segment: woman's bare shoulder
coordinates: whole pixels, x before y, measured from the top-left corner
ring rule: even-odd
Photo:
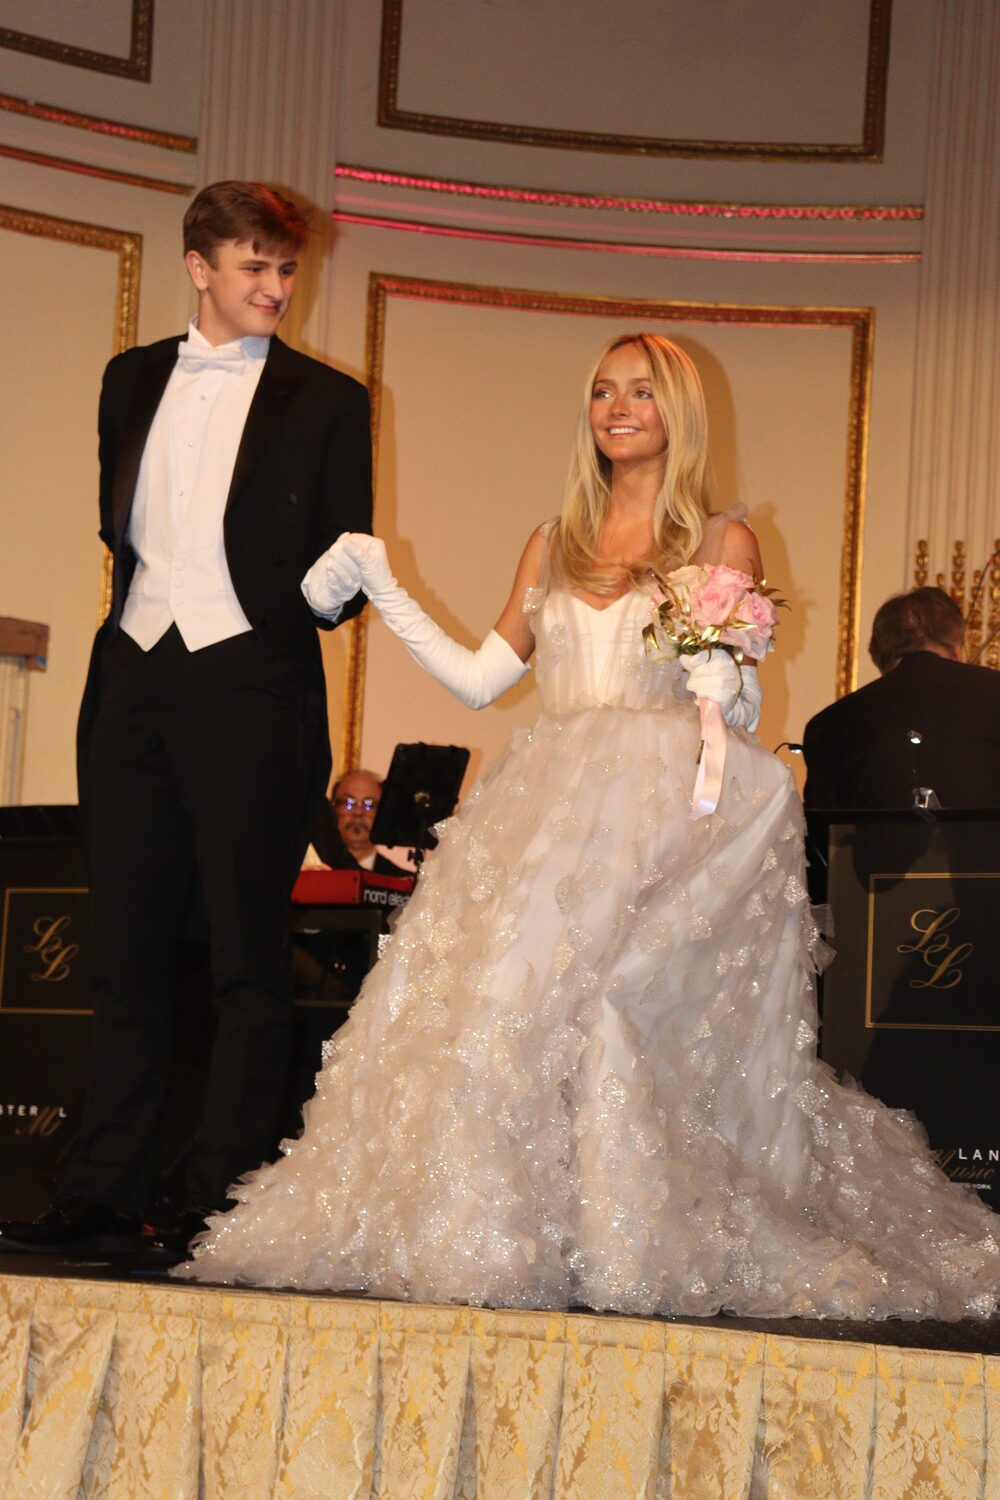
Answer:
[[[761,560],[756,537],[746,519],[746,508],[740,504],[707,517],[701,542],[693,560],[699,563],[714,565],[723,564],[748,573],[757,578],[761,577]]]

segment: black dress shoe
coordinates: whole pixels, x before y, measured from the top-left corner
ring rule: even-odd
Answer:
[[[126,1213],[77,1197],[71,1197],[56,1202],[47,1212],[31,1222],[8,1221],[0,1222],[0,1248],[33,1251],[86,1251],[104,1253],[109,1251],[137,1249],[142,1246],[142,1221],[138,1215]]]
[[[150,1242],[149,1247],[156,1258],[177,1262],[187,1259],[191,1240],[206,1228],[206,1219],[213,1210],[202,1210],[192,1209],[181,1212],[173,1222],[156,1230]]]

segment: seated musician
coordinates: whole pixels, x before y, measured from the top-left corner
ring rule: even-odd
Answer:
[[[343,774],[333,786],[329,801],[324,804],[306,860],[306,866],[327,866],[335,869],[364,870],[380,875],[405,876],[414,873],[407,849],[380,849],[371,842],[370,835],[381,796],[382,780],[370,771],[360,769]],[[293,969],[297,992],[311,997],[349,1001],[357,994],[370,962],[370,941],[366,930],[299,931],[293,934]]]
[[[328,802],[324,804],[313,838],[312,846],[322,864],[339,869],[362,869],[385,875],[412,874],[414,868],[405,849],[380,850],[371,842],[370,835],[381,796],[382,782],[373,772],[360,769],[343,774],[334,785]]]

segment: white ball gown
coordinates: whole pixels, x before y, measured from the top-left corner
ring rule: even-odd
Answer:
[[[600,611],[556,586],[534,600],[541,717],[514,740],[440,832],[441,843],[345,1024],[330,1041],[300,1138],[232,1191],[238,1206],[216,1219],[178,1275],[205,1281],[362,1292],[391,1298],[543,1309],[580,1305],[637,1314],[959,1318],[993,1311],[1000,1287],[1000,1219],[938,1170],[916,1120],[838,1082],[816,1057],[816,1018],[800,805],[789,771],[744,731],[729,731],[723,792],[715,815],[690,819],[699,715],[675,662],[656,664],[642,654],[649,601],[633,592]]]

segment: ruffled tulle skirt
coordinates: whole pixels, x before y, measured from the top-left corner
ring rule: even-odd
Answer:
[[[693,822],[689,813],[698,735],[696,712],[682,706],[669,713],[598,706],[540,722],[519,734],[441,833],[441,844],[345,1025],[331,1040],[301,1137],[235,1190],[239,1206],[215,1220],[182,1277],[273,1286],[351,1290],[414,1300],[538,1308],[578,1305],[635,1313],[943,1317],[990,1313],[1000,1290],[999,1219],[937,1169],[915,1120],[837,1082],[815,1056],[816,1021],[799,802],[787,770],[742,731],[730,734],[723,794],[716,814]]]

